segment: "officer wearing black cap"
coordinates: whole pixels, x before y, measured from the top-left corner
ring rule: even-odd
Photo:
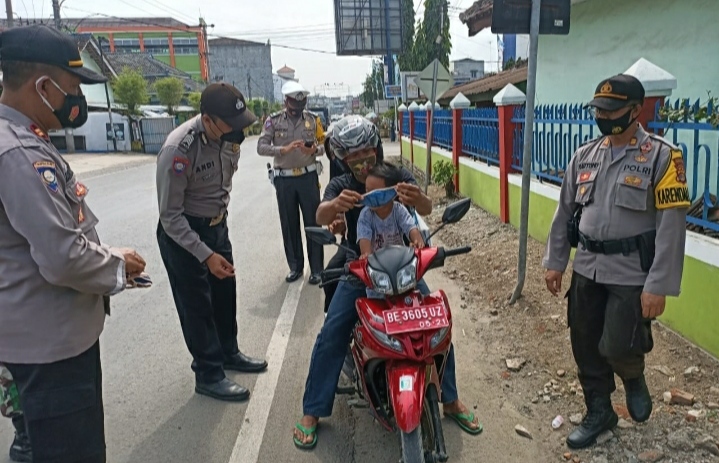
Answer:
[[[0,34],[0,57],[3,75],[3,91],[0,100],[0,276],[0,359],[3,384],[13,401],[11,414],[4,396],[2,413],[11,415],[19,437],[26,432],[32,445],[12,445],[11,454],[16,461],[53,462],[105,462],[105,446],[101,364],[99,338],[110,306],[108,297],[124,290],[128,281],[144,271],[145,261],[134,250],[113,248],[101,243],[95,228],[99,221],[84,200],[90,191],[78,179],[50,142],[48,131],[82,126],[87,121],[88,109],[80,85],[104,82],[105,78],[85,68],[76,44],[70,37],[46,26],[36,25],[10,29]]]
[[[160,219],[157,230],[157,237],[161,255],[167,271],[186,344],[193,358],[192,366],[196,379],[195,392],[220,400],[243,401],[249,397],[249,391],[226,378],[225,371],[258,372],[266,370],[267,362],[245,356],[239,349],[237,339],[238,329],[236,319],[236,280],[227,222],[227,214],[233,176],[237,170],[240,157],[240,146],[244,139],[244,130],[256,121],[255,115],[247,108],[244,96],[233,86],[223,83],[208,85],[201,95],[200,110],[201,114],[181,125],[169,135],[158,156],[156,179]]]
[[[653,349],[651,321],[664,312],[666,296],[679,296],[683,268],[687,210],[690,204],[682,151],[659,136],[647,132],[636,122],[642,110],[645,93],[642,83],[630,75],[619,75],[602,81],[597,88],[593,100],[589,103],[602,136],[580,147],[570,161],[562,184],[559,204],[552,225],[543,264],[546,269],[546,284],[551,294],[558,295],[572,246],[577,248],[568,296],[568,317],[573,351],[585,397],[587,413],[581,425],[568,436],[567,443],[573,449],[592,445],[600,433],[615,426],[619,420],[609,399],[615,388],[614,373],[624,382],[628,412],[635,421],[644,422],[651,416],[652,402],[644,377],[645,355]]]

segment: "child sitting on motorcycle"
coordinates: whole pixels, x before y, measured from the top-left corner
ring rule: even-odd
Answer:
[[[366,206],[359,215],[357,227],[357,241],[360,248],[361,258],[365,259],[372,253],[379,249],[394,245],[399,246],[405,246],[404,236],[408,237],[410,246],[422,249],[425,244],[416,222],[412,217],[405,206],[395,201],[397,194],[395,187],[401,180],[401,171],[390,164],[378,163],[368,172],[366,180],[366,193],[361,202]],[[367,288],[367,296],[373,298],[383,298],[383,296]]]

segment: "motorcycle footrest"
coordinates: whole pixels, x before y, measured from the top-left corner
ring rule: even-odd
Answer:
[[[351,386],[338,386],[336,390],[336,394],[339,395],[354,395],[355,392],[355,388]]]
[[[347,401],[348,405],[352,408],[369,408],[369,403],[366,401],[362,399],[357,398],[355,399],[351,399]]]

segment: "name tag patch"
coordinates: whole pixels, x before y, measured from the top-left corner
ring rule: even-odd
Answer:
[[[51,161],[38,161],[33,164],[33,166],[48,189],[55,193],[58,191],[58,187],[56,175],[56,164]]]

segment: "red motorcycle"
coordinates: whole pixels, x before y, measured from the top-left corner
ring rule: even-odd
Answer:
[[[354,260],[340,269],[329,269],[323,272],[323,284],[340,279],[363,283],[366,287],[384,295],[384,299],[358,298],[356,304],[359,320],[354,330],[351,348],[356,392],[367,402],[374,417],[389,431],[399,430],[401,436],[402,458],[403,463],[423,463],[444,462],[448,460],[439,411],[440,387],[451,342],[452,318],[448,299],[442,289],[424,297],[417,288],[417,283],[428,270],[442,267],[446,258],[470,252],[470,247],[451,249],[430,246],[420,250],[401,246],[392,246],[378,250],[365,260]],[[470,199],[465,199],[448,206],[443,215],[442,224],[427,240],[445,226],[459,221],[470,209]],[[337,244],[335,236],[326,229],[309,226],[306,231],[310,238],[321,244]]]

